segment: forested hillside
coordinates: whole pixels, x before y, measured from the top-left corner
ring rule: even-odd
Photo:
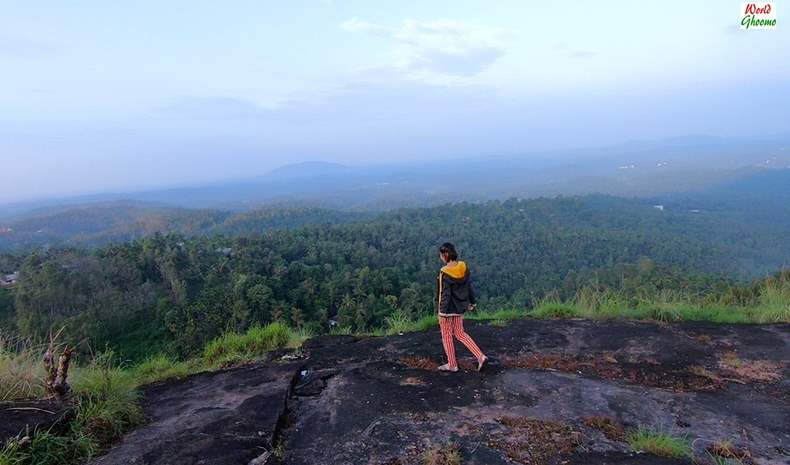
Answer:
[[[268,229],[291,228],[312,224],[333,224],[349,222],[373,216],[368,214],[328,210],[311,207],[269,207],[240,212],[217,210],[192,210],[125,202],[117,202],[106,204],[92,204],[51,209],[29,214],[23,217],[0,223],[0,252],[23,251],[43,247],[95,247],[108,244],[138,239],[158,233],[176,233],[186,236],[224,234],[248,234],[261,232]]]
[[[0,297],[0,317],[25,336],[40,338],[54,328],[66,327],[65,336],[98,348],[111,345],[126,357],[138,358],[154,352],[190,353],[227,329],[243,329],[252,324],[280,320],[318,332],[329,330],[332,322],[355,331],[381,326],[385,317],[397,311],[409,318],[431,312],[435,272],[439,266],[435,247],[446,239],[454,242],[471,265],[483,308],[524,307],[547,295],[571,296],[583,287],[614,288],[633,293],[649,293],[669,289],[693,295],[727,287],[734,278],[753,276],[757,269],[745,270],[742,265],[764,260],[761,241],[771,244],[771,237],[749,237],[735,242],[727,227],[716,228],[716,218],[685,212],[661,211],[646,203],[603,196],[447,205],[439,208],[402,210],[352,224],[307,226],[289,230],[271,230],[260,235],[193,237],[158,235],[94,250],[62,249],[35,252],[12,260],[24,260],[13,300],[7,290]],[[767,271],[790,255],[787,249],[774,250],[775,263],[760,262],[759,272]]]

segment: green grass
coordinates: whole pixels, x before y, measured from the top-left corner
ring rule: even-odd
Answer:
[[[371,333],[374,335],[384,336],[397,335],[412,332],[416,332],[425,331],[438,326],[438,317],[435,315],[426,315],[416,320],[410,319],[399,312],[396,312],[386,318],[384,327]]]
[[[692,457],[692,451],[691,446],[685,438],[678,438],[666,433],[641,428],[630,433],[626,439],[629,445],[634,451],[641,452],[645,452],[664,457],[683,459],[688,459]]]
[[[481,321],[510,321],[525,318],[527,315],[525,311],[516,309],[502,309],[495,311],[479,311],[467,312],[464,317],[466,320]]]
[[[528,312],[528,316],[543,319],[581,317],[581,309],[572,303],[566,303],[553,299],[545,299],[539,302],[532,310]]]
[[[139,381],[134,375],[134,371],[126,369],[115,361],[114,354],[110,351],[96,356],[88,366],[74,371],[72,380],[76,401],[76,418],[71,424],[71,435],[76,437],[83,436],[89,437],[96,441],[99,446],[104,447],[121,436],[124,432],[142,422],[143,416],[137,401],[139,397]]]
[[[312,331],[308,329],[303,328],[301,329],[292,330],[289,339],[283,347],[290,349],[297,349],[302,346],[303,343],[309,339],[315,336],[315,335]]]
[[[72,464],[87,460],[126,431],[143,421],[143,416],[137,402],[138,396],[138,383],[130,370],[126,370],[116,363],[112,351],[96,356],[88,366],[72,368],[70,376],[73,391],[72,399],[75,416],[69,425],[67,433],[63,435],[56,435],[46,430],[28,432],[32,442],[26,447],[22,447],[16,442],[10,442],[0,452],[0,465],[23,464],[49,465],[54,464]]]
[[[228,332],[210,342],[204,347],[203,358],[209,365],[236,363],[241,361],[257,359],[270,351],[287,346],[292,341],[297,339],[297,334],[288,326],[280,322],[276,322],[263,326],[253,326],[243,333]]]
[[[9,442],[0,452],[0,465],[69,465],[80,462],[96,454],[98,450],[96,442],[87,436],[59,436],[46,431],[40,431],[31,436],[32,442],[26,447],[21,447],[17,442]]]
[[[561,300],[555,297],[548,297],[538,302],[525,314],[534,318],[570,318],[650,320],[661,322],[692,321],[708,321],[717,323],[740,324],[790,323],[790,281],[774,279],[765,281],[757,290],[757,300],[748,304],[735,305],[722,299],[715,301],[710,301],[700,298],[696,299],[685,296],[678,292],[666,291],[650,296],[629,296],[617,291],[584,289],[580,291],[571,299]]]
[[[356,335],[355,331],[351,327],[347,326],[335,326],[330,329],[328,334],[332,336],[341,336]]]
[[[681,321],[705,321],[730,324],[790,323],[790,279],[771,278],[764,281],[755,290],[756,298],[752,301],[736,305],[723,299],[712,301],[701,298],[691,298],[675,291],[663,291],[652,295],[634,296],[617,291],[588,289],[579,290],[573,298],[564,300],[551,296],[539,301],[529,310],[511,308],[470,312],[464,316],[467,321],[486,321],[495,326],[505,326],[509,321],[526,318],[550,319],[561,318],[616,319],[648,320],[666,323]],[[360,336],[366,335],[387,336],[427,330],[438,326],[437,315],[431,314],[416,320],[409,319],[398,311],[386,318],[383,328],[366,333],[355,333]],[[335,328],[329,334],[355,334],[350,328]]]
[[[44,348],[19,340],[5,339],[0,335],[0,401],[43,397],[45,390],[42,382],[46,373],[42,359]]]
[[[467,321],[486,321],[495,326],[505,326],[508,321],[526,318],[551,319],[560,318],[619,319],[647,320],[667,323],[681,321],[705,321],[732,324],[790,323],[790,279],[771,278],[764,281],[756,289],[756,298],[752,301],[737,305],[722,299],[711,301],[701,298],[692,298],[675,291],[663,291],[651,295],[635,296],[611,290],[581,289],[574,297],[564,300],[551,296],[539,301],[529,310],[511,308],[470,312],[464,315]],[[394,335],[430,329],[438,325],[437,317],[429,314],[415,321],[397,312],[386,318],[384,328],[363,335]],[[333,334],[353,334],[351,329],[334,329]]]
[[[200,360],[180,361],[165,355],[161,354],[149,358],[131,368],[132,376],[136,380],[137,384],[142,385],[173,378],[179,378],[200,370],[202,366]]]

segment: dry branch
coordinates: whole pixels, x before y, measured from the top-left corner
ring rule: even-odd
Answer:
[[[59,399],[63,399],[70,391],[70,387],[67,381],[71,359],[75,352],[73,348],[66,346],[57,358],[57,363],[55,363],[56,358],[57,346],[55,342],[60,333],[60,330],[54,337],[50,337],[50,341],[46,352],[43,357],[47,373],[45,381],[45,386],[48,393],[53,396]]]

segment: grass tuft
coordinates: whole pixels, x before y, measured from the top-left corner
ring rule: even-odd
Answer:
[[[112,351],[95,356],[89,365],[82,367],[73,367],[71,372],[72,388],[72,399],[75,415],[66,434],[57,435],[45,430],[32,432],[30,444],[23,448],[15,441],[9,442],[0,452],[0,465],[20,465],[24,464],[49,465],[70,464],[84,462],[122,435],[126,431],[142,422],[143,418],[141,409],[138,405],[138,383],[131,371],[116,363]]]
[[[273,350],[284,347],[297,340],[297,334],[288,326],[280,322],[275,322],[264,326],[253,326],[244,333],[238,333],[232,332],[226,333],[210,342],[204,347],[203,357],[208,364],[224,364],[257,359]]]
[[[687,459],[692,457],[692,451],[689,442],[684,438],[678,438],[666,433],[640,428],[627,435],[626,439],[631,448],[635,451],[651,453],[658,456],[672,458]]]
[[[528,313],[531,317],[543,319],[566,318],[571,318],[580,316],[580,310],[572,304],[560,302],[554,299],[548,299],[538,303],[533,310]]]
[[[527,315],[534,318],[569,318],[578,317],[594,319],[625,319],[650,320],[666,323],[680,321],[706,321],[729,324],[770,323],[790,323],[790,278],[770,278],[759,284],[755,289],[756,298],[747,302],[740,302],[723,299],[712,301],[701,298],[692,298],[677,291],[663,291],[652,295],[634,296],[618,291],[586,288],[577,292],[574,297],[564,300],[551,296],[537,302]]]
[[[416,320],[410,319],[400,312],[396,312],[386,318],[384,328],[373,333],[376,335],[395,335],[413,332],[425,331],[434,328],[438,326],[438,317],[432,314],[424,316]]]
[[[0,449],[0,465],[26,465],[30,464],[41,465],[69,465],[80,462],[95,455],[98,451],[98,446],[92,438],[83,435],[69,436],[59,436],[47,431],[40,431],[32,434],[30,444],[24,447],[13,441],[6,444],[4,448]]]
[[[718,465],[744,465],[744,463],[753,463],[751,453],[746,449],[740,448],[736,446],[729,440],[719,441],[713,443],[705,449],[705,451],[713,464]]]
[[[195,372],[199,367],[199,363],[179,361],[166,355],[161,354],[149,358],[131,368],[131,373],[133,377],[138,385],[143,385],[174,378],[180,378]]]
[[[43,382],[46,372],[42,359],[43,347],[39,347],[22,340],[4,338],[0,335],[0,401],[28,399],[42,397],[45,393]]]
[[[109,351],[95,357],[89,365],[74,372],[74,385],[77,413],[75,420],[71,424],[72,436],[86,436],[95,440],[100,447],[104,447],[121,436],[124,432],[142,422],[143,418],[142,412],[137,402],[139,395],[137,388],[139,384],[132,371],[115,362],[114,352]]]
[[[302,346],[304,342],[311,338],[315,336],[315,333],[311,330],[307,328],[298,328],[300,329],[293,330],[288,341],[284,347],[291,349],[297,349]]]
[[[464,315],[465,320],[480,321],[508,321],[522,319],[527,316],[526,312],[516,309],[502,309],[495,311],[479,311],[469,312]]]

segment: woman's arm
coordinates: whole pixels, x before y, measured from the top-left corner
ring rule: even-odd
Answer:
[[[438,287],[439,285],[438,294],[438,313],[441,314],[447,313],[447,309],[450,301],[451,295],[450,283],[444,274],[445,273],[440,272],[438,278]]]

